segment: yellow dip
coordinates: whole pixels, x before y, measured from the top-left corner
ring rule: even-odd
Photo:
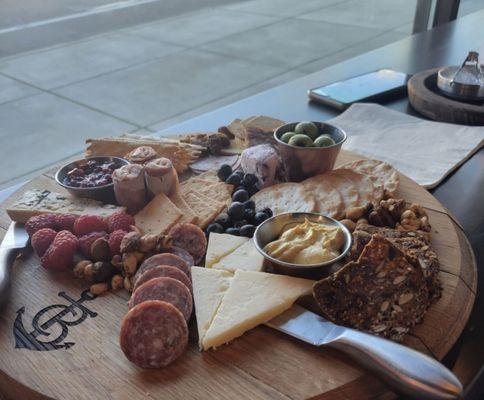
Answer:
[[[305,218],[305,222],[285,230],[278,239],[267,244],[264,249],[267,254],[279,260],[291,263],[300,264],[319,264],[335,258],[340,255],[340,251],[345,241],[344,233],[340,227],[311,221]]]

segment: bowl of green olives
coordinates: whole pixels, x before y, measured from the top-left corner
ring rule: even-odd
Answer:
[[[276,129],[274,135],[282,161],[284,165],[288,181],[299,182],[310,177],[333,169],[337,157],[343,143],[346,139],[346,133],[341,129],[327,123],[310,121],[302,121],[283,125]]]

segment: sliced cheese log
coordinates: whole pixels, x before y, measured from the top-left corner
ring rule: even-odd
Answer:
[[[202,346],[202,341],[208,329],[225,293],[229,287],[232,276],[230,272],[222,270],[216,270],[207,268],[192,266],[191,273],[194,301],[198,332],[199,342],[200,349]]]
[[[208,245],[205,260],[205,267],[209,268],[226,256],[248,241],[249,239],[245,237],[231,235],[227,234],[223,234],[211,232],[209,236]]]
[[[230,271],[234,271],[238,269],[250,271],[262,271],[263,267],[264,258],[257,250],[254,244],[253,240],[249,240],[216,263],[212,265],[212,268],[218,269],[222,269]]]
[[[181,212],[170,200],[167,196],[161,193],[156,196],[140,211],[135,216],[135,225],[141,230],[143,234],[162,234],[168,231],[182,216]]]
[[[291,307],[294,302],[300,297],[311,292],[314,281],[281,275],[249,271],[237,270],[225,294],[213,320],[202,341],[202,346],[204,350],[222,345],[243,334],[248,330],[268,321]]]

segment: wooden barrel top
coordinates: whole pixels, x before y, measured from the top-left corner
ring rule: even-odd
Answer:
[[[158,370],[140,370],[125,358],[118,343],[120,321],[127,311],[128,292],[111,292],[93,299],[82,293],[88,288],[87,283],[73,277],[70,272],[53,274],[41,267],[38,258],[30,251],[17,260],[13,268],[12,294],[9,303],[0,312],[0,393],[8,399],[96,399],[216,399],[229,398],[272,399],[353,399],[394,398],[384,385],[359,367],[350,359],[334,350],[322,348],[318,349],[264,326],[257,327],[231,343],[215,351],[199,352],[193,338],[185,354],[167,368]],[[432,243],[438,255],[441,267],[440,277],[443,285],[442,298],[430,307],[422,322],[405,337],[404,344],[442,360],[459,336],[468,320],[476,295],[477,275],[476,265],[471,248],[459,224],[430,193],[408,178],[401,175],[401,185],[395,196],[424,205],[432,226]],[[4,210],[28,188],[45,188],[59,192],[63,190],[54,182],[52,173],[45,173],[20,189],[0,207],[0,234],[2,238],[10,222]],[[43,351],[24,348],[21,335],[33,335],[45,342],[52,343]],[[338,164],[362,157],[343,151],[338,160]],[[71,323],[63,333],[55,317]],[[44,336],[34,331],[33,322],[44,331]]]

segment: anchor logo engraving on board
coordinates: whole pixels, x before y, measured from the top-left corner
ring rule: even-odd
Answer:
[[[33,330],[29,333],[23,324],[22,318],[25,311],[25,306],[17,310],[17,316],[14,322],[13,331],[15,342],[15,348],[39,351],[48,351],[60,349],[68,349],[76,344],[68,341],[63,342],[67,336],[69,331],[69,327],[75,326],[83,322],[88,317],[95,318],[98,314],[92,311],[81,303],[95,299],[97,296],[86,290],[81,293],[81,297],[78,301],[72,298],[64,292],[59,292],[58,296],[68,301],[70,305],[58,304],[54,304],[44,308],[37,313],[33,318],[31,323]],[[54,309],[58,312],[43,322],[43,317],[51,314]],[[47,341],[40,340],[43,338],[51,338],[56,332],[58,332],[55,337]],[[78,318],[72,319],[63,319],[68,316]]]

